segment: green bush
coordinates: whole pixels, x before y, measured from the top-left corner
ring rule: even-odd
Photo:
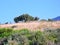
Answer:
[[[9,45],[56,45],[54,44],[58,45],[59,42],[60,44],[60,29],[52,30],[48,30],[43,32],[39,31],[35,31],[35,32],[27,30],[29,29],[16,30],[13,31],[13,29],[1,28],[0,31],[0,39],[4,39],[6,37],[7,40],[2,42],[5,42],[2,44]],[[6,41],[7,41],[7,42],[6,43]]]
[[[4,28],[0,28],[0,38],[3,37],[1,38],[6,37],[8,37],[11,33],[12,35],[13,30],[11,29]]]

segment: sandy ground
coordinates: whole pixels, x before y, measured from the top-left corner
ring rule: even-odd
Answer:
[[[33,21],[29,22],[25,22],[27,23],[22,22],[13,24],[6,24],[0,25],[0,28],[12,28],[16,30],[16,29],[20,30],[18,29],[25,29],[26,28],[30,30],[42,30],[42,31],[46,28],[60,28],[60,21],[52,22],[40,21],[41,22],[35,21],[31,22]]]

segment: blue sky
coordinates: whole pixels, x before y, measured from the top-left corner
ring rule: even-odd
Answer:
[[[30,15],[35,17],[36,16],[40,18],[40,19],[44,19],[53,18],[59,16],[60,16],[60,0],[0,0],[0,22],[2,23],[9,22],[13,22],[14,17],[19,16],[19,15],[27,13],[30,14]]]

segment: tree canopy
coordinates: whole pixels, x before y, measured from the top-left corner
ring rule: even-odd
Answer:
[[[14,18],[14,20],[16,23],[20,21],[25,21],[23,22],[30,21],[36,21],[40,19],[37,17],[33,17],[28,14],[23,14],[19,16]]]

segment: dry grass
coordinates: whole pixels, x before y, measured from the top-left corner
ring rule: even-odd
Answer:
[[[0,28],[12,28],[10,27],[15,26],[14,29],[19,29],[17,30],[21,29],[26,28],[30,30],[43,30],[45,28],[60,28],[60,21],[52,22],[42,21],[40,22],[35,21],[31,22],[28,22],[24,23],[24,22],[12,24],[8,24],[0,25]]]

